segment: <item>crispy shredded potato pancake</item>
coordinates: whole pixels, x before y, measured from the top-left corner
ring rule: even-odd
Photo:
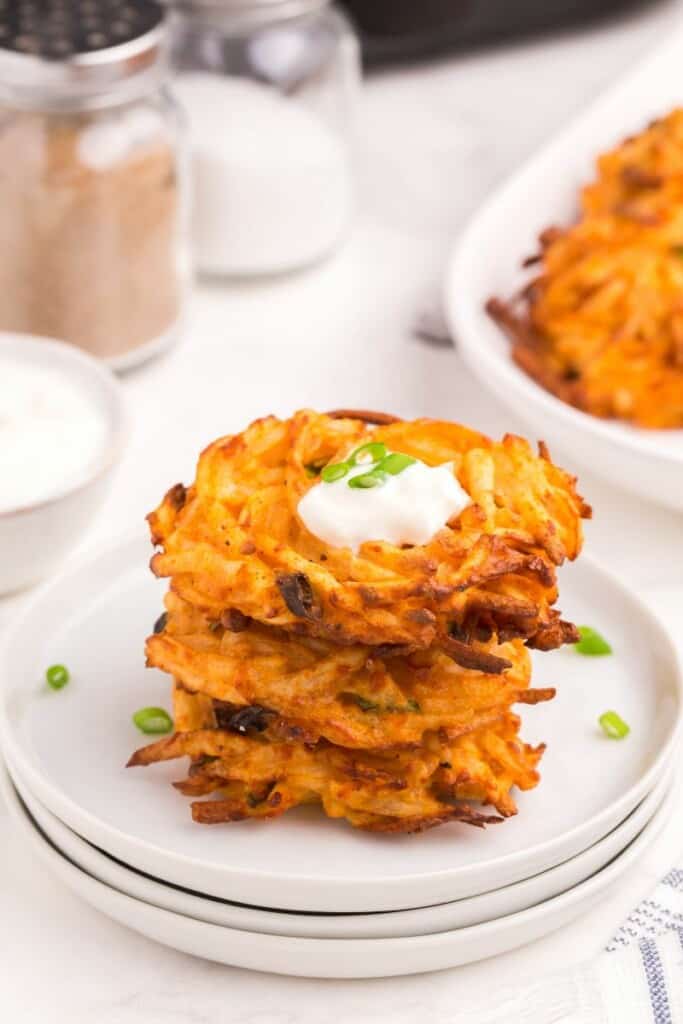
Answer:
[[[545,388],[572,405],[599,417],[616,418],[647,428],[683,428],[683,109],[677,109],[598,159],[596,181],[583,189],[578,223],[568,228],[550,228],[540,236],[541,254],[525,263],[542,262],[541,272],[509,303],[492,298],[487,309],[512,338],[514,360]]]
[[[526,441],[508,434],[499,444],[461,426],[433,420],[390,423],[370,428],[364,418],[326,416],[303,410],[284,422],[273,417],[257,421],[242,433],[214,442],[201,454],[193,486],[175,485],[149,519],[153,541],[162,548],[150,563],[156,575],[171,578],[173,591],[217,623],[236,611],[265,624],[342,644],[394,644],[422,649],[436,643],[463,667],[502,673],[507,660],[485,650],[492,639],[501,644],[518,637],[543,650],[577,640],[574,628],[561,620],[553,605],[557,598],[555,567],[578,555],[582,542],[581,519],[591,512],[576,492],[574,479],[552,463],[544,447],[536,456]],[[341,460],[359,444],[376,440],[434,466],[452,461],[457,479],[473,501],[424,546],[397,546],[377,541],[363,544],[358,554],[327,545],[307,531],[297,514],[298,503],[326,464]]]
[[[148,664],[169,673],[187,690],[236,707],[257,706],[266,714],[276,714],[290,720],[309,742],[323,738],[344,747],[380,749],[400,745],[419,745],[425,732],[439,730],[450,739],[496,720],[514,703],[532,704],[552,698],[553,689],[529,690],[531,669],[529,654],[519,639],[495,648],[495,654],[509,661],[512,667],[501,676],[461,668],[435,647],[404,654],[361,646],[341,647],[307,636],[300,637],[252,622],[236,633],[222,627],[210,628],[202,615],[171,593],[166,597],[167,617],[165,629],[147,640]]]
[[[576,491],[574,479],[553,464],[543,443],[536,455],[525,440],[509,435],[498,444],[462,426],[431,420],[404,423],[387,414],[342,410],[325,415],[305,410],[284,421],[271,417],[255,422],[242,433],[216,441],[202,453],[193,485],[175,485],[149,519],[153,542],[162,549],[151,559],[154,574],[171,579],[164,610],[146,644],[147,663],[172,677],[176,734],[136,751],[128,763],[135,767],[187,756],[190,774],[174,786],[192,800],[193,821],[204,824],[276,817],[301,804],[317,804],[326,815],[374,832],[410,833],[452,821],[483,827],[517,813],[513,790],[534,788],[544,746],[530,747],[518,737],[520,721],[510,708],[549,701],[556,691],[531,687],[530,647],[546,650],[577,640],[577,632],[557,611],[556,567],[578,555],[582,542],[581,519],[591,513]],[[367,542],[355,553],[322,542],[307,530],[296,512],[301,497],[319,482],[321,470],[371,440],[435,466],[447,463],[472,502],[422,546]]]
[[[519,718],[509,713],[501,716],[499,722],[449,742],[435,734],[428,734],[420,750],[352,751],[325,743],[310,744],[282,739],[284,729],[277,721],[243,735],[213,727],[176,734],[138,750],[129,761],[130,766],[146,765],[187,756],[192,762],[188,778],[174,785],[184,795],[196,798],[211,795],[213,799],[192,802],[193,820],[207,824],[255,818],[273,818],[300,804],[318,803],[329,817],[347,819],[353,826],[380,832],[416,832],[452,820],[479,826],[496,822],[517,812],[511,788],[531,789],[540,781],[536,767],[545,748],[525,745],[518,739]],[[203,703],[193,712],[187,709],[188,695],[184,697],[185,715],[198,720],[203,714],[212,726],[212,712]],[[471,805],[476,804],[494,807],[498,815],[486,814]]]

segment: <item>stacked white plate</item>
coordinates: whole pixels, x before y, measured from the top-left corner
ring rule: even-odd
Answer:
[[[651,843],[670,812],[672,768],[682,705],[681,678],[674,649],[662,627],[636,595],[585,557],[562,574],[562,608],[568,619],[600,629],[614,647],[611,657],[588,658],[568,649],[536,658],[536,685],[557,685],[559,697],[549,704],[524,709],[523,737],[529,742],[547,741],[540,787],[518,796],[519,816],[484,831],[454,823],[419,836],[395,837],[367,835],[306,808],[273,822],[206,827],[191,823],[188,802],[168,784],[183,771],[173,764],[126,770],[128,755],[145,740],[133,727],[130,714],[143,705],[168,704],[169,679],[144,668],[143,642],[159,612],[163,589],[147,572],[148,542],[134,537],[75,565],[40,592],[6,640],[0,665],[0,733],[8,769],[3,788],[17,826],[50,870],[92,905],[129,927],[177,949],[231,965],[320,978],[386,976],[445,968],[502,952],[552,931],[590,907],[631,868]],[[596,725],[600,713],[613,708],[631,725],[631,734],[623,741],[608,740]],[[72,678],[64,690],[52,691],[44,684],[47,665],[67,664]]]

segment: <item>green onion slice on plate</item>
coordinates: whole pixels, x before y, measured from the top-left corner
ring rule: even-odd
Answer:
[[[619,716],[617,712],[610,710],[602,714],[598,720],[601,727],[606,736],[611,739],[623,739],[630,733],[630,726]]]
[[[54,690],[60,690],[69,682],[70,676],[68,669],[64,665],[56,664],[49,667],[46,671],[46,680],[49,687]]]
[[[583,655],[590,656],[602,656],[612,654],[612,647],[599,632],[592,628],[587,626],[579,626],[580,639],[574,646],[577,652]]]
[[[162,708],[156,707],[146,707],[135,712],[132,717],[134,723],[140,731],[146,734],[164,734],[170,732],[173,728],[173,722],[167,711]]]

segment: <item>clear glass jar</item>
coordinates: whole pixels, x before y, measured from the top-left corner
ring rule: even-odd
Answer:
[[[193,238],[197,269],[210,274],[245,275],[276,273],[307,266],[331,251],[343,236],[352,216],[353,198],[351,147],[353,115],[360,76],[359,44],[351,25],[338,9],[325,0],[175,0],[172,22],[173,87],[188,117],[193,170]]]
[[[186,177],[181,144],[181,118],[165,86],[164,15],[160,8],[143,0],[136,13],[148,15],[136,37],[134,21],[119,23],[131,38],[96,48],[96,58],[72,48],[62,61],[41,52],[38,35],[28,53],[0,49],[0,248],[12,257],[0,260],[0,329],[53,337],[73,343],[121,369],[139,362],[171,342],[179,333],[188,274]],[[92,34],[97,42],[109,42],[103,32]]]

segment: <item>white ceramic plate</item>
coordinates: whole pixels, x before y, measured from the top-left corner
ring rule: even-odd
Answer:
[[[358,915],[350,914],[319,915],[265,910],[219,900],[166,884],[136,871],[107,855],[77,835],[43,807],[14,774],[13,781],[30,815],[56,848],[77,866],[110,887],[157,907],[210,923],[251,932],[310,938],[387,938],[431,934],[479,924],[521,911],[562,893],[599,871],[626,848],[654,816],[671,786],[671,764],[655,787],[635,810],[607,836],[582,853],[558,866],[524,881],[474,897],[422,909]]]
[[[15,822],[48,869],[83,900],[115,920],[164,945],[195,956],[243,968],[306,977],[337,978],[386,977],[444,969],[496,955],[536,939],[559,928],[595,905],[650,846],[671,814],[674,805],[672,793],[634,842],[604,869],[567,892],[523,912],[472,927],[423,936],[383,939],[342,939],[296,938],[230,929],[163,910],[117,891],[84,873],[54,848],[29,817],[3,771],[0,782]]]
[[[683,430],[644,430],[590,416],[567,405],[544,390],[512,363],[508,341],[483,309],[490,296],[508,297],[530,276],[519,271],[521,260],[537,250],[537,233],[548,225],[570,223],[576,216],[579,187],[593,176],[596,156],[683,101],[683,83],[680,76],[683,30],[677,31],[659,51],[632,72],[508,181],[474,218],[460,241],[446,278],[445,301],[448,321],[459,350],[473,373],[554,448],[562,449],[575,463],[640,496],[679,509],[683,509]]]
[[[360,912],[411,909],[471,896],[530,877],[579,853],[611,831],[652,789],[669,758],[681,716],[680,676],[675,653],[665,632],[643,603],[614,578],[585,558],[563,575],[563,609],[572,620],[597,626],[612,642],[616,653],[610,658],[582,658],[571,649],[542,655],[537,661],[537,683],[558,685],[557,700],[525,710],[524,736],[529,742],[550,741],[543,763],[543,782],[536,790],[519,795],[519,815],[485,832],[455,823],[415,837],[374,836],[323,818],[315,808],[304,808],[275,822],[242,822],[223,827],[201,827],[191,821],[188,802],[168,784],[185,772],[185,765],[164,764],[147,769],[125,769],[128,754],[145,739],[131,725],[131,712],[142,706],[168,703],[169,679],[144,668],[143,643],[160,608],[163,586],[146,570],[151,547],[141,539],[131,539],[78,562],[40,592],[7,637],[0,661],[0,733],[9,762],[45,807],[83,837],[138,870],[183,887],[238,902],[278,909],[323,912]],[[595,722],[606,708],[616,708],[633,727],[627,742],[607,741]],[[44,685],[45,668],[56,661],[68,665],[72,678],[67,688],[54,693]]]

